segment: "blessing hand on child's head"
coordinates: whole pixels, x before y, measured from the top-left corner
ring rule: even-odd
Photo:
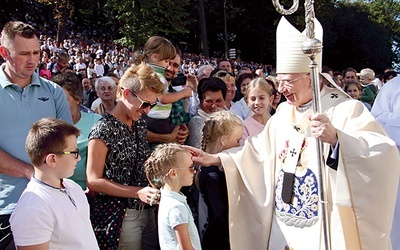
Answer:
[[[185,145],[182,145],[183,149],[184,148],[191,153],[191,155],[196,157],[200,156],[200,155],[203,151],[194,147]]]
[[[213,165],[217,165],[217,166],[221,165],[221,161],[220,157],[216,154],[209,154],[205,152],[200,149],[193,147],[185,145],[182,145],[182,147],[189,151],[191,153],[192,157],[192,161],[196,164],[206,167]]]

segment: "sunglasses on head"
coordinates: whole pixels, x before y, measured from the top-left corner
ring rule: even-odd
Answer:
[[[150,109],[154,108],[157,104],[156,102],[152,103],[143,100],[139,97],[132,91],[129,89],[128,89],[131,94],[138,99],[141,103],[139,106],[139,109],[145,109],[150,108]]]

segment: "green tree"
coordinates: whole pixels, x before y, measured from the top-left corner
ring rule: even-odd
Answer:
[[[188,33],[187,27],[189,20],[189,16],[187,10],[189,4],[189,0],[155,0],[151,1],[143,0],[108,0],[105,7],[110,9],[110,18],[116,18],[121,25],[119,29],[122,39],[119,41],[124,41],[125,45],[137,46],[143,44],[151,35],[159,35],[167,37],[170,39],[174,40],[178,35]]]
[[[205,16],[204,0],[198,0],[199,18],[201,45],[200,45],[203,55],[208,57],[209,55],[208,41],[207,34],[207,28]]]
[[[129,46],[140,46],[152,35],[159,35],[167,37],[178,47],[188,52],[199,53],[208,47],[210,56],[223,56],[224,42],[218,40],[218,34],[224,32],[223,0],[114,0],[40,0],[36,1],[26,0],[4,0],[5,4],[0,9],[0,19],[3,23],[15,18],[26,22],[25,14],[29,14],[33,22],[38,24],[40,31],[44,22],[54,24],[57,19],[57,40],[62,41],[65,36],[65,23],[71,18],[77,25],[73,28],[80,31],[87,30],[107,34]],[[314,2],[316,16],[324,27],[323,56],[323,63],[338,71],[350,65],[358,70],[369,66],[378,72],[394,63],[399,63],[400,25],[399,19],[400,3],[396,0],[319,0]],[[275,64],[276,27],[281,16],[275,10],[270,0],[226,0],[227,32],[236,34],[236,40],[228,42],[229,48],[239,49],[241,60]],[[297,12],[286,18],[300,30],[304,30],[304,0],[300,4]],[[200,17],[198,7],[204,2],[204,16]],[[281,0],[282,4],[287,7],[292,6],[292,0]],[[203,26],[200,30],[200,18]],[[107,42],[110,37],[103,37]],[[201,40],[206,35],[208,39]]]
[[[381,34],[388,36],[390,42],[393,50],[392,61],[396,64],[400,62],[400,6],[400,2],[397,0],[370,0],[365,2],[358,0],[359,4],[368,11],[370,20],[378,24],[381,29]]]
[[[337,70],[340,70],[350,66],[359,70],[366,67],[372,68],[378,72],[391,65],[391,62],[396,61],[396,51],[392,51],[392,45],[398,44],[396,37],[398,33],[399,20],[397,14],[399,11],[397,2],[388,0],[377,0],[365,2],[361,0],[355,1],[320,0],[314,3],[316,17],[321,23],[324,29],[323,50],[323,64]],[[291,23],[300,30],[304,29],[304,2],[300,2],[300,6],[298,11],[292,15],[287,17]]]
[[[331,47],[324,48],[324,62],[332,67],[339,69],[343,69],[347,67],[352,67],[358,70],[368,67],[372,68],[377,72],[381,71],[385,68],[390,66],[393,53],[391,49],[391,42],[388,36],[378,24],[371,21],[368,17],[368,13],[363,11],[356,6],[349,6],[343,5],[336,14],[336,18],[332,21],[333,27],[329,32],[325,32],[327,39],[332,39]],[[328,33],[334,33],[334,37],[330,38]]]
[[[332,6],[324,11],[318,10],[316,12],[324,28],[324,46],[323,63],[335,69],[343,69],[350,66],[358,70],[367,67],[373,68],[377,72],[382,72],[384,68],[391,66],[391,63],[396,61],[396,51],[392,50],[393,46],[396,42],[396,36],[399,22],[393,19],[396,11],[394,7],[387,3],[383,3],[384,0],[378,0],[373,2],[353,1],[341,1],[333,2]],[[388,8],[395,11],[388,11]],[[380,1],[379,5],[376,1]]]
[[[54,17],[57,21],[57,34],[56,39],[58,43],[62,42],[65,38],[66,33],[67,29],[67,19],[72,17],[74,13],[74,6],[72,1],[70,0],[59,0],[55,1],[51,0],[36,0],[40,3],[47,4],[45,5],[50,5],[53,9],[53,13]]]

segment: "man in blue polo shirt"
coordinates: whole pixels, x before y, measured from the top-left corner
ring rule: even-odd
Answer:
[[[7,23],[2,30],[1,39],[0,54],[6,62],[0,66],[0,188],[0,249],[15,249],[9,225],[9,218],[21,194],[25,188],[33,172],[33,168],[24,147],[27,134],[32,124],[43,117],[53,117],[61,119],[72,124],[72,120],[66,95],[58,85],[42,78],[35,72],[40,58],[40,46],[36,30],[31,26],[22,22],[16,21]]]

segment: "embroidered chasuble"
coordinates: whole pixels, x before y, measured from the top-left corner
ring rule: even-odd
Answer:
[[[307,114],[312,114],[311,108],[299,110],[285,102],[278,107],[277,113],[271,117],[262,133],[249,138],[242,148],[234,148],[219,154],[225,171],[228,190],[231,249],[295,249],[326,249],[322,240],[321,207],[318,186],[318,167],[315,140],[311,135]],[[324,87],[321,93],[321,100],[323,112],[337,129],[339,146],[337,171],[327,167],[329,212],[331,224],[331,235],[332,249],[391,249],[389,237],[400,170],[397,163],[399,158],[395,144],[387,137],[385,133],[362,103],[348,98],[338,90]],[[324,155],[326,160],[331,146],[324,143]],[[291,186],[288,193],[287,182]]]

